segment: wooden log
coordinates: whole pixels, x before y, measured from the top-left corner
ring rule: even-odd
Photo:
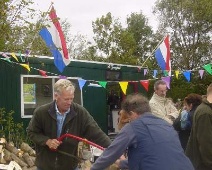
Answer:
[[[28,168],[28,170],[37,170],[37,167],[35,166]]]
[[[28,165],[29,167],[33,167],[34,166],[34,162],[29,155],[29,153],[25,152],[23,155],[23,157],[25,161]]]
[[[22,167],[22,170],[37,170],[37,167],[35,166],[31,167]]]
[[[19,151],[17,148],[10,143],[6,143],[5,148],[12,153],[16,155],[18,155]]]
[[[11,153],[11,156],[12,160],[13,160],[18,163],[21,167],[28,166],[26,165],[28,164],[23,161],[13,153]]]
[[[32,162],[35,162],[36,157],[32,156],[29,157],[34,161]]]
[[[29,153],[30,156],[35,156],[35,150],[31,149],[33,148],[31,147],[26,143],[23,142],[20,147],[21,150],[25,152]]]
[[[5,158],[6,162],[10,163],[8,162],[12,161],[11,155],[11,151],[10,153],[7,149],[4,149],[4,160]]]
[[[4,152],[5,151],[1,150],[0,157],[0,164],[6,164],[6,160],[4,158]]]
[[[28,167],[24,166],[26,167],[22,167],[22,170],[28,170]]]
[[[17,161],[17,165],[18,163],[21,167],[28,166],[27,163],[26,163],[23,161],[18,157],[14,154],[10,152],[6,149],[4,151],[5,156],[4,154],[4,158],[7,162],[11,162],[13,159],[16,163]]]

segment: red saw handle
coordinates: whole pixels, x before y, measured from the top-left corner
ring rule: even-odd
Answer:
[[[61,136],[56,140],[61,141],[65,138],[67,137],[75,139],[79,141],[81,141],[93,146],[101,150],[102,150],[106,149],[104,148],[103,147],[92,142],[86,139],[81,138],[77,136],[70,134],[65,134]]]

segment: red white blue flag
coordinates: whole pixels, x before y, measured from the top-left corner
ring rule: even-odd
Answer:
[[[171,71],[171,66],[170,53],[170,49],[169,36],[167,35],[163,41],[156,50],[155,52],[155,56],[158,64],[162,70],[165,70],[169,72]]]
[[[39,33],[42,38],[45,42],[47,46],[50,50],[54,58],[54,63],[57,68],[60,72],[63,72],[64,69],[70,62],[69,56],[67,48],[66,43],[62,29],[57,17],[56,12],[53,7],[52,8],[49,14],[49,18],[48,23],[46,23],[48,26],[41,29]]]

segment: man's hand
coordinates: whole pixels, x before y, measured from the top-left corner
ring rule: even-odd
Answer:
[[[117,160],[116,161],[114,164],[117,166],[118,169],[120,165],[120,163],[122,160],[126,160],[126,157],[123,155]]]
[[[169,115],[167,115],[167,118],[171,120],[173,122],[175,119],[173,116]]]
[[[49,139],[46,141],[46,145],[51,149],[57,149],[58,147],[62,142],[57,140],[58,139]]]

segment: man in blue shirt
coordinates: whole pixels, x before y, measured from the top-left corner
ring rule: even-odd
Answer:
[[[113,142],[111,144],[96,161],[92,166],[90,170],[102,170],[106,168],[112,164],[116,161],[117,165],[120,169],[127,168],[133,170],[194,170],[194,169],[190,161],[185,155],[180,143],[177,132],[174,129],[169,123],[162,119],[153,115],[150,111],[151,111],[148,100],[140,94],[133,94],[126,97],[122,104],[122,109],[129,115],[130,123],[124,126]],[[122,160],[118,158],[120,158],[128,147],[128,160]]]

